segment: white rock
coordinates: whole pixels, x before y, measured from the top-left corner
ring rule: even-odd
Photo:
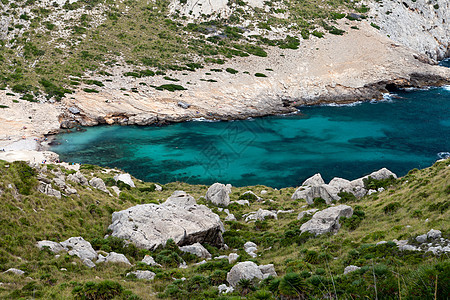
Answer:
[[[151,266],[157,266],[161,267],[161,265],[155,262],[154,258],[153,257],[149,255],[145,255],[145,256],[142,260],[141,262]]]
[[[307,179],[303,182],[302,186],[319,186],[325,184],[324,180],[322,178],[320,173],[318,173]]]
[[[109,194],[109,191],[108,191],[104,182],[101,178],[93,177],[89,182],[90,185],[95,188]]]
[[[236,262],[239,257],[240,256],[236,253],[230,253],[228,256],[229,265],[230,264],[234,264],[232,263]]]
[[[97,263],[103,262],[104,263],[119,263],[128,265],[132,265],[131,264],[124,254],[114,253],[116,252],[110,252],[107,256],[101,259],[100,262],[98,259]]]
[[[97,254],[96,252],[92,247],[90,243],[86,241],[81,237],[72,237],[68,239],[67,240],[60,243],[63,248],[68,251],[68,254],[73,256],[74,255],[78,256],[81,260],[87,259],[91,260],[95,260],[97,258]]]
[[[347,266],[344,270],[344,275],[346,275],[347,274],[358,270],[361,269],[360,267],[352,265]]]
[[[441,231],[432,229],[427,233],[427,237],[431,239],[436,239],[441,237],[442,235]]]
[[[427,241],[427,234],[422,234],[424,235],[420,235],[416,237],[416,241],[420,243],[423,243]]]
[[[377,193],[377,190],[371,189],[369,189],[367,193],[369,195],[373,195],[371,194]]]
[[[297,217],[297,220],[299,220],[306,216],[309,216],[313,214],[319,210],[317,209],[313,208],[315,209],[311,209],[304,211],[300,212]]]
[[[211,258],[211,255],[206,248],[205,248],[199,243],[195,243],[195,244],[184,246],[183,246],[179,248],[181,251],[190,253],[202,258]]]
[[[11,268],[7,270],[3,273],[12,273],[20,276],[25,274],[25,272],[21,270],[15,268]]]
[[[276,272],[273,264],[270,264],[266,265],[259,265],[258,267],[261,271],[263,274],[263,278],[266,278],[270,276],[276,277],[278,276]]]
[[[234,290],[234,288],[230,286],[231,287],[226,286],[228,285],[222,284],[218,286],[219,292],[219,294],[225,294],[232,293]]]
[[[92,260],[85,258],[86,259],[82,259],[82,263],[89,268],[94,268],[96,266],[95,263],[92,262]]]
[[[126,278],[127,277],[131,275],[135,275],[137,279],[152,280],[155,278],[156,274],[153,272],[146,270],[136,270],[138,271],[133,271],[126,274]]]
[[[218,206],[226,207],[230,204],[230,200],[229,195],[231,192],[231,185],[226,185],[219,183],[215,183],[209,187],[205,197],[207,201],[208,201]]]
[[[227,280],[229,284],[233,287],[236,287],[241,279],[249,279],[247,280],[259,279],[259,280],[263,279],[263,274],[256,264],[253,262],[248,261],[244,262],[241,262],[237,264],[228,272],[227,276]]]
[[[155,191],[162,191],[163,190],[162,186],[161,186],[157,184],[155,184]]]
[[[111,187],[114,192],[115,192],[117,196],[119,196],[121,192],[119,188],[117,186],[113,186]]]
[[[247,222],[254,220],[258,220],[262,221],[266,219],[277,219],[277,214],[271,211],[262,209],[260,208],[258,211],[249,213],[244,215],[246,223]]]
[[[257,248],[257,245],[253,242],[249,241],[245,243],[244,246],[244,250],[247,250],[249,248],[253,248],[251,247]]]
[[[267,194],[269,192],[266,190],[261,190],[260,194],[263,195]]]
[[[134,188],[135,186],[135,185],[132,179],[130,174],[126,173],[122,174],[119,174],[113,177],[116,182],[119,181],[120,181]]]
[[[250,202],[247,200],[235,200],[237,201],[233,201],[230,203],[235,203],[241,205],[245,205],[250,206]]]
[[[302,233],[307,231],[313,233],[317,235],[322,234],[329,232],[337,232],[340,227],[339,221],[340,217],[345,217],[350,218],[353,214],[353,210],[350,206],[344,205],[339,205],[337,206],[328,208],[318,212],[313,215],[312,219],[303,224],[300,229]]]
[[[41,241],[38,241],[36,244],[37,247],[42,250],[42,249],[47,248],[52,252],[54,253],[58,253],[65,250],[64,249],[60,244],[56,242],[45,240]]]

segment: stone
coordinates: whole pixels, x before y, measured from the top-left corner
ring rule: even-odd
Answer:
[[[56,242],[45,240],[41,241],[38,241],[36,244],[37,247],[42,250],[46,248],[47,248],[53,253],[58,253],[65,250],[60,244]]]
[[[250,202],[247,200],[235,200],[237,201],[233,201],[230,203],[235,203],[241,205],[245,206],[244,205],[250,206]]]
[[[427,241],[427,234],[422,234],[424,235],[420,235],[415,238],[418,243],[423,243]]]
[[[273,264],[270,264],[266,265],[261,265],[257,267],[261,270],[264,279],[270,276],[276,277],[278,276],[276,272]]]
[[[199,243],[195,243],[195,244],[184,246],[183,246],[179,248],[181,251],[190,253],[195,255],[201,258],[211,258],[211,255],[206,248],[205,248]]]
[[[127,277],[131,275],[133,275],[138,279],[148,280],[152,280],[155,278],[156,274],[153,272],[146,270],[139,270],[135,271],[129,272],[126,274],[126,278]]]
[[[266,190],[261,190],[260,194],[263,195],[267,194],[269,192]]]
[[[231,192],[231,185],[226,185],[219,183],[215,183],[209,187],[205,197],[207,201],[208,201],[214,204],[214,205],[226,207],[229,205],[230,201],[229,195]]]
[[[38,191],[49,196],[56,197],[56,198],[61,199],[61,192],[55,189],[50,185],[52,184],[48,184],[41,182],[38,187]]]
[[[119,174],[113,177],[116,182],[120,181],[128,185],[133,188],[135,187],[135,185],[132,179],[130,174],[126,173],[122,174]]]
[[[317,209],[313,208],[315,209],[311,209],[304,211],[300,212],[297,217],[297,220],[299,220],[306,216],[308,216],[312,215],[319,210]]]
[[[298,199],[305,199],[309,205],[313,204],[315,198],[321,198],[325,200],[327,204],[331,204],[332,202],[341,199],[338,195],[339,191],[336,187],[325,184],[320,185],[310,186],[303,186],[298,188],[294,193],[291,198],[295,200]]]
[[[117,186],[113,186],[111,187],[114,192],[115,192],[117,196],[119,196],[121,192],[119,188]]]
[[[93,177],[89,182],[89,184],[93,187],[106,193],[109,193],[104,182],[101,178]]]
[[[326,183],[324,181],[322,178],[320,173],[318,173],[307,179],[303,182],[302,186],[320,186]]]
[[[427,233],[427,237],[431,239],[436,239],[441,237],[442,235],[441,231],[432,229]]]
[[[197,204],[195,198],[183,191],[174,191],[172,195],[166,200],[166,204],[172,204],[183,207],[186,207]]]
[[[347,274],[358,270],[361,269],[360,267],[352,265],[348,265],[350,266],[345,267],[344,271],[344,275],[346,275]]]
[[[225,294],[232,293],[234,290],[234,288],[230,286],[229,288],[226,284],[222,284],[218,286],[219,294]]]
[[[161,267],[161,265],[155,262],[154,258],[153,257],[149,255],[145,255],[145,256],[142,260],[141,262],[150,266],[157,266]]]
[[[3,273],[12,273],[16,275],[19,275],[20,276],[25,274],[25,272],[19,269],[13,268],[11,268],[7,270]]]
[[[261,197],[257,196],[254,192],[250,191],[247,191],[243,193],[242,196],[247,195],[252,195],[250,196],[253,200],[254,199],[257,201],[261,201],[262,199]]]
[[[77,172],[73,174],[69,174],[67,177],[67,180],[72,181],[72,182],[80,184],[84,186],[88,185],[88,181],[87,180],[81,172],[77,171]]]
[[[190,106],[191,105],[187,103],[182,101],[179,101],[177,104],[178,106],[184,109],[188,109]]]
[[[227,281],[232,287],[236,287],[241,279],[256,280],[260,280],[264,278],[263,274],[259,268],[255,263],[250,261],[241,262],[232,267],[232,268],[227,274]]]
[[[236,262],[239,257],[240,256],[236,253],[230,253],[228,256],[229,265],[230,264],[234,264],[232,263]]]
[[[85,258],[86,259],[82,259],[82,263],[89,268],[94,268],[96,266],[94,262],[92,262],[92,260]]]
[[[383,168],[379,170],[371,173],[372,174],[367,175],[362,178],[366,178],[370,177],[374,179],[379,180],[387,179],[392,176],[392,177],[397,178],[397,175],[391,171],[386,168]]]
[[[69,107],[68,109],[70,113],[75,114],[80,114],[80,110],[76,107],[72,106],[73,107]]]
[[[369,195],[373,195],[371,194],[377,193],[377,190],[371,189],[369,189],[367,193]]]
[[[235,221],[237,220],[235,216],[233,215],[235,214],[228,214],[226,218],[225,217],[225,221]]]
[[[303,224],[300,228],[301,232],[309,232],[318,235],[330,232],[337,232],[340,227],[339,221],[340,217],[345,217],[350,218],[353,214],[353,210],[350,206],[344,205],[339,205],[334,207],[330,207],[321,211],[317,212],[313,215],[312,219]]]
[[[278,210],[276,213],[277,217],[279,214],[287,214],[292,213],[295,211],[292,209],[290,210]]]
[[[256,249],[257,245],[253,242],[249,241],[245,243],[244,246],[244,250],[247,250],[248,248],[255,247]]]
[[[245,221],[248,222],[254,220],[258,220],[262,221],[266,219],[277,219],[277,214],[271,211],[262,209],[260,208],[258,211],[243,215],[245,217]]]
[[[97,258],[97,254],[96,252],[92,247],[90,243],[86,241],[81,237],[72,237],[68,239],[67,240],[60,243],[63,248],[67,251],[68,251],[68,254],[74,256],[74,255],[78,256],[81,260],[87,259],[91,260],[95,260]]]
[[[112,214],[112,224],[108,227],[112,232],[112,236],[118,237],[126,240],[141,248],[152,250],[159,246],[165,245],[167,239],[173,239],[177,245],[181,246],[194,244],[195,242],[204,243],[219,247],[223,246],[222,232],[224,232],[224,227],[218,215],[214,213],[207,207],[203,205],[193,204],[194,203],[189,195],[183,192],[177,192],[174,200],[174,195],[170,196],[167,201],[160,205],[154,204],[148,204],[138,205]]]
[[[163,190],[162,186],[161,186],[157,184],[155,184],[155,191],[162,191]]]
[[[131,264],[124,254],[114,253],[116,252],[111,252],[105,257],[102,256],[99,260],[98,258],[97,263],[119,263],[129,265],[131,266]]]

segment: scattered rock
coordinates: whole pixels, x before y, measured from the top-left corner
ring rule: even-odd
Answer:
[[[89,182],[90,185],[95,188],[109,194],[109,191],[108,191],[104,182],[101,178],[93,177]]]
[[[126,278],[127,277],[131,275],[137,276],[136,277],[137,279],[152,280],[155,278],[156,274],[150,271],[146,270],[136,270],[138,271],[133,271],[126,274]]]
[[[250,202],[247,200],[235,200],[237,201],[233,201],[230,203],[235,203],[241,205],[245,205],[250,206]]]
[[[247,253],[248,254],[254,258],[258,256],[257,255],[255,252],[257,251],[257,245],[255,243],[251,242],[246,242],[244,245],[244,249]]]
[[[270,276],[276,277],[278,276],[276,272],[273,264],[270,264],[266,265],[261,265],[257,267],[261,270],[264,279]]]
[[[318,209],[308,209],[310,210],[303,211],[298,214],[297,219],[298,220],[302,219],[303,217],[313,215],[316,211],[317,213]]]
[[[230,264],[234,264],[232,263],[236,262],[239,257],[240,256],[236,253],[230,253],[228,256],[229,265]]]
[[[153,257],[149,255],[145,255],[145,256],[142,260],[141,262],[151,266],[157,266],[161,267],[161,265],[155,262],[154,258]]]
[[[229,288],[226,284],[222,284],[218,286],[219,292],[219,294],[225,294],[232,293],[234,290],[234,288],[230,286]]]
[[[248,222],[254,220],[258,220],[262,221],[266,219],[277,219],[277,214],[273,212],[268,210],[264,210],[260,208],[258,211],[249,213],[242,216],[245,217],[245,221]]]
[[[263,274],[259,268],[255,263],[250,261],[245,261],[247,262],[241,262],[237,264],[228,272],[227,276],[227,280],[229,284],[233,287],[236,287],[241,279],[246,279],[251,280],[255,279],[255,278],[259,280],[263,279]]]
[[[350,206],[344,205],[339,205],[334,207],[330,207],[321,211],[317,212],[313,215],[312,219],[303,224],[300,229],[302,233],[307,231],[313,233],[317,235],[322,234],[329,232],[337,232],[340,227],[339,221],[340,217],[345,217],[350,218],[353,214],[353,210]]]
[[[77,171],[77,172],[73,174],[69,174],[66,179],[75,183],[82,184],[80,185],[86,186],[88,185],[88,181],[81,172]]]
[[[97,263],[120,263],[128,265],[132,265],[131,264],[124,254],[114,253],[116,252],[110,252],[106,257],[102,256],[97,260]]]
[[[168,239],[173,239],[178,246],[189,245],[197,242],[202,243],[207,243],[219,247],[223,246],[222,232],[224,232],[224,227],[218,215],[214,213],[207,206],[195,204],[195,199],[181,191],[177,191],[164,203],[159,205],[155,204],[150,204],[138,205],[125,210],[113,213],[112,218],[112,223],[109,227],[112,232],[112,236],[118,237],[129,241],[138,247],[152,250],[161,245],[164,245]]]
[[[132,179],[130,174],[126,173],[122,174],[119,174],[113,177],[116,182],[120,181],[134,188],[135,186],[135,185]]]
[[[92,260],[85,258],[86,259],[82,259],[82,263],[86,266],[90,268],[94,268],[96,266],[95,263],[92,262]]]
[[[113,186],[111,187],[114,192],[115,192],[117,196],[119,196],[121,192],[119,188],[117,186]]]
[[[424,235],[420,235],[416,237],[416,241],[420,243],[423,243],[427,241],[427,234],[422,234]]]
[[[61,199],[61,192],[57,190],[52,188],[51,184],[48,184],[41,182],[39,186],[38,187],[38,191],[49,196],[51,196]]]
[[[267,194],[269,192],[266,190],[261,190],[260,194],[263,195]]]
[[[21,270],[15,268],[11,268],[7,270],[3,273],[12,273],[20,276],[25,274],[25,272]]]
[[[180,247],[180,249],[181,251],[191,253],[201,258],[211,258],[211,255],[206,248],[204,248],[200,243],[196,243],[194,244]]]
[[[182,101],[179,101],[177,104],[178,106],[184,109],[188,109],[190,106],[191,105],[187,103]]]
[[[70,113],[75,114],[80,114],[80,110],[76,107],[72,106],[73,107],[69,107],[68,109]]]
[[[228,206],[230,202],[229,193],[231,193],[231,185],[226,185],[219,183],[214,183],[214,184],[210,186],[205,196],[206,200],[214,204],[214,205],[226,207]]]
[[[362,268],[360,268],[360,267],[352,265],[347,266],[344,270],[344,275],[348,274],[348,273],[356,271]]]
[[[72,237],[60,243],[60,244],[64,249],[68,251],[68,254],[73,256],[74,255],[78,256],[81,260],[87,259],[91,260],[95,260],[97,258],[97,254],[96,252],[92,247],[90,243],[86,241],[81,237]]]
[[[436,239],[441,237],[442,235],[441,231],[432,229],[427,233],[427,237],[431,239]]]
[[[371,194],[377,193],[377,190],[369,189],[367,193],[369,195],[373,195]]]
[[[162,191],[163,190],[162,186],[161,186],[157,184],[155,184],[155,191]]]
[[[42,250],[43,249],[47,248],[53,253],[58,253],[65,250],[60,244],[56,242],[45,240],[41,241],[38,241],[36,244],[37,247]]]
[[[250,196],[253,200],[253,197],[257,202],[258,200],[258,202],[262,200],[262,198],[256,195],[254,192],[250,191],[247,191],[243,193],[242,196],[247,195],[252,195]]]

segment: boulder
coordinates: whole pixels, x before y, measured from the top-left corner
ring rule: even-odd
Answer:
[[[236,262],[239,257],[240,256],[236,253],[230,253],[228,256],[229,265],[230,264],[234,264],[232,263]]]
[[[113,186],[111,187],[114,192],[115,192],[117,196],[119,196],[121,192],[119,188],[117,186]]]
[[[360,268],[360,267],[352,265],[347,266],[344,270],[344,275],[348,274],[348,273],[356,271],[362,268]]]
[[[48,184],[41,182],[39,186],[38,187],[38,191],[49,196],[51,196],[61,199],[61,192],[52,188],[51,184]]]
[[[19,269],[14,268],[10,268],[4,272],[2,273],[12,273],[20,276],[25,274],[25,272]]]
[[[131,275],[134,275],[137,279],[152,280],[154,279],[156,275],[154,272],[144,270],[136,270],[138,271],[133,271],[126,274],[126,278],[127,277]]]
[[[196,243],[194,244],[180,247],[180,249],[181,251],[190,253],[195,255],[201,258],[211,258],[211,255],[206,248],[204,248],[200,243]]]
[[[60,244],[64,249],[68,251],[68,254],[73,256],[74,255],[78,256],[81,260],[87,259],[91,260],[95,260],[97,258],[97,254],[96,252],[92,247],[90,243],[86,241],[81,237],[72,237],[60,243]]]
[[[307,179],[303,182],[302,186],[319,186],[325,184],[324,180],[322,178],[320,173],[318,173]]]
[[[332,202],[341,199],[338,195],[339,191],[336,187],[325,184],[320,185],[316,186],[299,187],[294,193],[291,198],[295,200],[296,199],[305,199],[309,205],[313,204],[315,198],[321,198],[325,200],[327,204],[331,204]]]
[[[427,241],[427,234],[422,234],[424,235],[420,235],[415,238],[418,243],[423,243]]]
[[[218,286],[219,294],[225,294],[232,293],[234,290],[234,288],[230,286],[231,287],[226,286],[228,285],[222,284]]]
[[[134,188],[135,186],[135,185],[132,179],[130,174],[126,173],[122,174],[119,174],[113,177],[116,182],[119,181],[120,181]]]
[[[317,235],[322,234],[329,232],[337,232],[340,227],[339,221],[340,217],[345,217],[350,218],[353,214],[353,210],[350,206],[344,205],[340,205],[328,208],[318,212],[313,215],[312,219],[303,224],[300,229],[302,233],[306,231]]]
[[[441,237],[442,235],[441,231],[432,229],[427,233],[427,237],[431,239],[436,239]]]
[[[101,178],[93,177],[89,182],[89,184],[93,187],[106,193],[109,193],[104,182]]]
[[[272,219],[277,219],[277,214],[273,212],[268,210],[264,210],[260,208],[258,211],[249,213],[244,215],[246,223],[247,222],[254,220],[258,220],[263,221],[263,220],[271,218]]]
[[[261,270],[264,279],[270,276],[276,277],[277,276],[278,276],[276,272],[273,264],[270,264],[266,265],[261,265],[257,267]]]
[[[226,185],[219,183],[215,183],[209,187],[205,197],[207,201],[208,201],[218,206],[223,206],[225,207],[229,205],[230,201],[229,194],[231,191],[231,185]]]
[[[88,181],[87,180],[81,172],[77,171],[76,173],[68,175],[67,178],[67,180],[72,181],[72,182],[80,184],[85,186],[88,185]]]
[[[106,257],[102,256],[97,260],[97,263],[119,263],[128,265],[132,265],[131,264],[124,254],[114,253],[116,252],[110,252]]]
[[[112,218],[112,224],[108,227],[112,232],[112,236],[118,237],[126,240],[132,243],[137,247],[152,250],[161,245],[164,245],[168,239],[173,239],[178,246],[190,245],[197,242],[202,243],[207,243],[219,247],[223,246],[222,232],[224,232],[224,227],[218,215],[214,213],[207,207],[203,205],[194,204],[189,195],[180,191],[175,193],[167,201],[160,205],[152,204],[137,205],[128,209],[113,213]]]
[[[157,266],[161,267],[161,265],[155,262],[154,258],[153,257],[149,255],[145,255],[145,256],[142,260],[141,262],[150,266]]]
[[[380,180],[386,179],[392,176],[397,179],[397,175],[386,168],[383,168],[379,170],[371,173],[371,174],[368,175],[363,177],[364,178],[372,177],[373,179]]]
[[[225,221],[235,221],[237,220],[235,216],[233,215],[235,214],[228,214],[226,218],[225,217]]]
[[[318,209],[308,209],[310,210],[303,211],[298,214],[297,219],[298,220],[302,219],[303,217],[312,215],[318,211]]]
[[[247,200],[235,200],[237,201],[233,201],[230,203],[235,203],[241,205],[245,205],[250,206],[250,202]]]
[[[47,248],[53,253],[58,253],[65,250],[60,244],[56,242],[45,240],[41,241],[38,241],[36,244],[37,247],[42,250],[43,249]]]
[[[155,191],[162,191],[163,190],[162,186],[161,186],[157,184],[155,184]]]
[[[241,279],[255,280],[260,280],[264,278],[263,274],[259,268],[255,263],[250,261],[242,262],[235,265],[227,274],[227,281],[232,287],[236,287]]]
[[[261,201],[262,199],[261,197],[257,196],[254,192],[250,191],[248,191],[244,192],[241,196],[248,195],[252,195],[250,196],[253,200],[254,199],[257,201]]]
[[[94,268],[96,266],[94,262],[92,262],[92,260],[85,258],[86,259],[82,259],[82,263],[89,268]]]

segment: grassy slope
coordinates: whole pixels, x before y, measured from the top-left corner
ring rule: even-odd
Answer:
[[[31,101],[42,92],[46,95],[59,97],[66,92],[77,89],[84,78],[89,78],[88,74],[102,74],[107,75],[113,66],[122,66],[132,70],[149,70],[162,72],[172,68],[184,68],[192,70],[200,65],[190,65],[190,63],[206,64],[210,62],[220,62],[234,56],[245,56],[251,54],[264,55],[263,47],[278,44],[297,48],[300,37],[307,38],[314,30],[325,32],[333,30],[334,19],[345,17],[339,13],[353,11],[367,11],[358,1],[351,2],[339,0],[277,1],[269,1],[269,12],[259,9],[241,9],[242,1],[233,1],[239,4],[229,19],[220,19],[210,22],[197,21],[189,25],[183,17],[175,15],[168,19],[168,1],[155,1],[149,4],[146,0],[129,0],[125,1],[105,0],[80,0],[70,5],[47,7],[38,6],[36,1],[30,0],[13,1],[1,0],[0,6],[4,19],[10,19],[4,39],[0,39],[0,87],[8,86],[20,95],[30,94],[24,98]],[[251,20],[251,25],[245,28],[250,31],[255,27],[266,29],[268,34],[272,28],[289,28],[288,33],[295,36],[294,40],[283,41],[269,40],[265,35],[246,38],[242,35],[243,31],[238,28],[246,20]],[[225,34],[226,38],[205,39],[211,27]],[[273,17],[277,13],[287,13],[287,18]],[[99,86],[85,81],[93,89]]]
[[[165,185],[162,192],[142,191],[142,188],[151,188],[153,184],[138,182],[136,188],[124,192],[121,198],[108,196],[102,192],[74,184],[80,196],[64,197],[60,200],[43,195],[36,191],[36,175],[26,177],[28,168],[24,164],[16,163],[11,164],[0,161],[0,228],[0,271],[15,267],[26,271],[26,278],[0,273],[0,298],[28,298],[32,296],[48,299],[71,299],[73,289],[83,283],[91,280],[98,282],[104,279],[114,280],[143,299],[155,298],[157,293],[170,297],[183,299],[187,297],[202,299],[217,297],[217,290],[211,286],[224,282],[226,273],[231,267],[226,261],[211,262],[203,266],[192,266],[187,269],[173,269],[173,263],[179,252],[174,248],[171,256],[157,251],[153,253],[131,248],[122,248],[102,240],[110,223],[112,211],[119,210],[141,203],[154,203],[165,199],[175,190],[181,189],[190,193],[200,202],[208,187],[174,183]],[[446,256],[436,257],[428,253],[400,253],[389,244],[379,249],[369,245],[382,240],[407,239],[426,232],[432,228],[441,230],[447,239],[450,234],[449,220],[450,170],[448,160],[423,170],[414,170],[386,191],[346,203],[356,210],[363,210],[366,216],[353,231],[345,226],[335,235],[325,235],[308,240],[299,238],[298,228],[307,219],[296,221],[297,212],[304,210],[305,201],[291,201],[293,188],[277,190],[261,186],[233,188],[232,200],[236,200],[244,191],[251,190],[258,194],[263,189],[269,190],[263,200],[272,199],[276,202],[252,202],[250,207],[231,205],[228,209],[237,216],[238,222],[226,222],[225,242],[232,248],[237,248],[242,261],[251,259],[242,249],[243,243],[249,240],[257,242],[260,256],[253,260],[260,264],[274,263],[279,276],[293,271],[305,277],[310,296],[337,292],[341,298],[374,297],[373,276],[370,267],[375,266],[378,296],[398,298],[399,288],[403,297],[411,297],[418,292],[420,297],[426,295],[423,286],[433,293],[435,276],[425,275],[446,263],[448,276],[448,260]],[[59,259],[44,251],[39,251],[33,244],[42,239],[61,241],[72,236],[81,236],[104,250],[126,253],[132,263],[136,263],[146,254],[152,254],[165,268],[151,268],[138,264],[131,268],[114,265],[100,265],[93,269],[85,268],[78,259],[63,254]],[[246,224],[242,219],[242,214],[259,209],[294,209],[295,213],[284,215],[278,219]],[[124,274],[133,269],[151,269],[159,275],[152,285],[142,281],[124,280]],[[88,178],[92,177],[91,172],[109,182],[115,173],[104,174],[100,172],[103,168],[86,166],[83,172]],[[342,277],[344,267],[350,264],[363,267],[362,271]],[[262,284],[257,291],[252,291],[246,296],[264,299],[266,287]],[[398,210],[387,215],[383,207],[394,202],[400,203]],[[224,251],[209,247],[210,252],[214,255],[228,254],[232,250]],[[190,264],[200,260],[189,256],[182,257]],[[173,281],[173,277],[177,278],[186,277],[187,282]],[[447,279],[439,277],[439,289]],[[212,207],[224,219],[225,214]],[[9,184],[18,188],[8,188]]]

